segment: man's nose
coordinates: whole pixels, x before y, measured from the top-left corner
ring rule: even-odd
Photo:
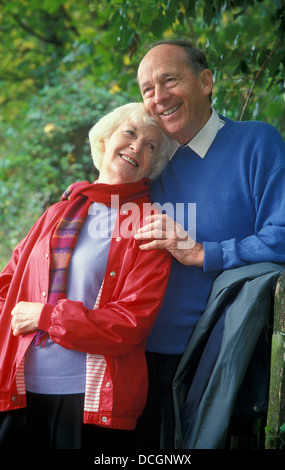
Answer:
[[[155,101],[155,104],[157,104],[161,103],[166,99],[168,98],[169,94],[167,93],[167,89],[163,86],[159,84],[156,84],[155,89],[154,97]]]

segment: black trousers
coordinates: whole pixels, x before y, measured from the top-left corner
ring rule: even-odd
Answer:
[[[178,365],[181,359],[182,355],[168,355],[150,352],[146,352],[147,364],[148,364],[149,390],[146,406],[141,417],[139,418],[134,438],[135,446],[136,449],[147,450],[170,449],[174,449],[174,412],[172,388],[173,379]]]
[[[112,449],[132,449],[132,441],[133,431],[127,431],[108,429],[98,426],[83,423],[84,394],[56,395],[44,395],[27,392],[27,406],[26,408],[0,413],[0,449],[13,449],[29,451],[48,449],[86,449],[97,451]]]

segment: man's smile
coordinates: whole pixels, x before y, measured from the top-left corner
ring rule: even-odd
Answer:
[[[171,115],[178,110],[181,106],[181,104],[179,104],[177,105],[172,107],[168,109],[161,113],[163,116],[167,116]]]

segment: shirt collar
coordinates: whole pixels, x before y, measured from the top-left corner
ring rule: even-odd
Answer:
[[[216,111],[212,107],[212,112],[210,118],[204,126],[188,144],[184,145],[184,147],[187,145],[197,154],[203,159],[216,136],[217,133],[225,123],[219,116]]]

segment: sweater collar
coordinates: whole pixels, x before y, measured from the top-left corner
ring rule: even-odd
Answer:
[[[212,112],[210,117],[204,127],[200,130],[196,136],[187,143],[183,147],[189,146],[195,153],[203,159],[206,155],[207,152],[210,147],[216,136],[218,131],[222,128],[225,123],[222,119],[212,107]],[[178,147],[174,150],[176,151]],[[174,154],[170,157],[172,158]]]
[[[62,197],[62,200],[68,200],[72,201],[80,196],[85,196],[93,202],[98,202],[106,205],[110,207],[114,205],[114,200],[113,196],[118,196],[117,200],[118,206],[120,206],[125,203],[137,200],[144,200],[145,198],[149,199],[150,189],[149,185],[150,181],[147,177],[137,182],[120,184],[107,184],[96,181],[92,184],[86,181],[74,183],[67,189]]]

